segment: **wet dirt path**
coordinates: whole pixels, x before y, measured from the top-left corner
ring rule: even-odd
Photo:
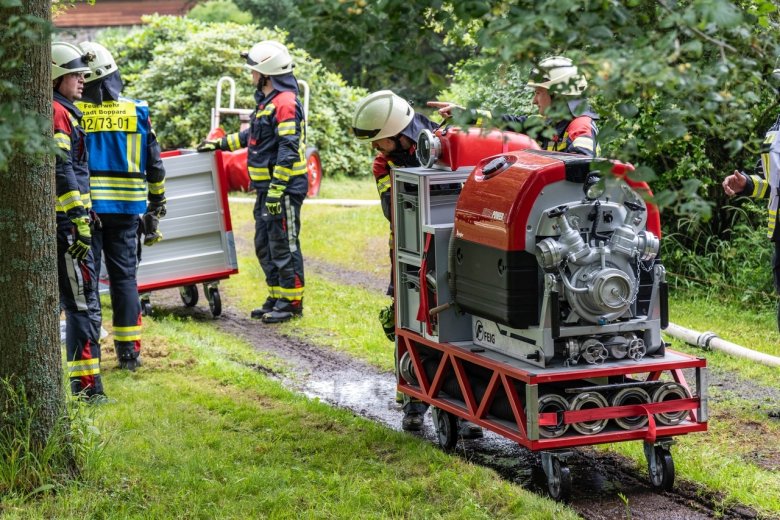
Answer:
[[[260,351],[267,352],[283,360],[290,368],[284,375],[262,366],[252,368],[282,381],[288,388],[399,430],[402,413],[395,399],[395,378],[391,372],[383,372],[350,356],[279,333],[274,327],[246,317],[227,304],[220,319],[214,320],[203,303],[194,308],[183,308],[175,290],[157,292],[153,303],[175,314],[192,316],[196,320],[211,321],[222,331],[242,338]],[[731,506],[725,509],[718,506],[719,500],[702,487],[692,483],[676,481],[673,492],[658,493],[650,487],[646,467],[637,468],[632,461],[616,454],[602,453],[590,448],[579,448],[568,461],[571,471],[573,492],[569,504],[584,518],[594,520],[622,518],[643,519],[748,519],[759,518],[749,507]],[[546,494],[546,484],[538,455],[491,432],[487,432],[484,439],[459,442],[453,452],[464,459],[493,469],[504,478],[541,494]],[[307,269],[336,281],[384,292],[386,284],[377,277],[332,266],[322,262],[307,261]],[[435,434],[430,415],[426,414],[424,430],[417,435],[435,443]]]

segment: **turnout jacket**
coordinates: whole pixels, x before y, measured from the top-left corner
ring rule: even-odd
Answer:
[[[250,126],[244,130],[223,137],[219,149],[233,151],[248,146],[247,167],[253,188],[260,192],[267,192],[270,184],[282,186],[285,193],[303,195],[308,192],[308,178],[306,165],[305,122],[302,104],[293,90],[279,91],[275,89],[265,97],[260,90],[255,92],[256,108],[250,117]]]
[[[395,167],[419,167],[420,163],[416,156],[416,144],[408,150],[398,150],[389,155],[381,153],[377,154],[373,162],[372,169],[381,203],[384,215],[390,222],[392,197],[391,186],[391,170]],[[421,114],[415,114],[412,120],[400,134],[403,135],[415,142],[421,130],[425,129],[433,131],[439,126]]]
[[[780,202],[780,137],[780,117],[777,122],[768,130],[761,148],[761,157],[752,176],[741,171],[747,182],[741,194],[756,198],[769,199],[767,214],[767,237],[776,242],[780,242],[780,230],[777,225],[778,215],[778,206]]]
[[[82,113],[76,106],[55,90],[53,94],[53,133],[55,142],[62,153],[57,154],[55,163],[56,201],[56,211],[59,218],[67,218],[71,220],[87,215],[91,205],[88,160],[88,151],[86,141],[86,134],[81,124]]]
[[[150,121],[149,108],[146,102],[120,96],[117,101],[105,101],[101,104],[79,102],[78,106],[82,110],[84,127],[88,134],[90,180],[93,208],[98,214],[140,214],[146,212],[147,202],[157,205],[165,204],[165,173],[157,140]]]

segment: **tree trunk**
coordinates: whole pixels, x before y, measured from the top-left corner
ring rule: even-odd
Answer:
[[[45,445],[58,419],[62,417],[65,402],[59,328],[55,217],[54,162],[47,143],[52,142],[52,111],[51,52],[49,31],[51,4],[50,0],[24,0],[21,6],[0,9],[4,58],[19,58],[13,65],[0,66],[0,81],[10,82],[3,89],[0,129],[13,131],[10,138],[11,150],[5,167],[0,164],[0,378],[11,378],[15,387],[23,383],[30,409],[34,410],[32,439],[38,447]],[[34,37],[9,31],[9,26],[26,22],[34,32]],[[13,405],[13,401],[0,404],[0,411]],[[7,107],[12,107],[13,117],[5,118]]]

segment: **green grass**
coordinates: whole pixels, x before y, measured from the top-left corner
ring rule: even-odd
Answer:
[[[247,344],[215,330],[212,324],[166,315],[145,321],[146,365],[133,374],[116,370],[111,359],[103,363],[106,388],[119,402],[97,408],[99,426],[109,440],[92,479],[63,486],[56,494],[42,494],[34,501],[0,497],[0,514],[5,518],[281,518],[576,518],[569,510],[501,480],[494,473],[445,454],[426,441],[386,429],[380,425],[289,392],[246,365],[269,361]]]
[[[339,176],[333,177],[327,176],[323,177],[320,192],[317,198],[326,199],[356,199],[373,200],[378,198],[377,190],[373,175],[369,172],[359,177],[351,177]]]

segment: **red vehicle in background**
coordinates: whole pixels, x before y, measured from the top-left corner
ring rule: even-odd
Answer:
[[[231,77],[225,76],[217,81],[215,103],[211,116],[211,128],[208,135],[208,139],[215,139],[225,136],[227,132],[220,126],[222,115],[234,115],[239,117],[241,130],[247,127],[253,109],[245,109],[235,108],[235,82]],[[228,187],[230,191],[251,191],[247,167],[247,148],[233,152],[225,152],[221,154],[223,168],[228,178]],[[314,197],[318,195],[322,178],[322,167],[319,153],[316,147],[308,146],[306,150],[306,156],[309,186],[307,196]],[[302,80],[297,80],[302,90],[304,115],[308,124],[309,87],[308,83]],[[229,107],[221,107],[223,83],[227,83],[229,87]]]

